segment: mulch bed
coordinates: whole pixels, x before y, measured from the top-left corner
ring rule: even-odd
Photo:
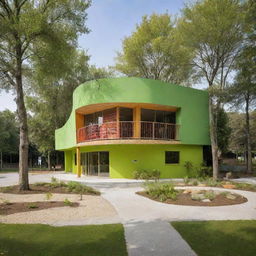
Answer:
[[[180,193],[177,198],[177,200],[168,199],[161,203],[173,204],[178,205],[197,206],[215,206],[234,205],[244,203],[248,201],[247,198],[244,197],[236,194],[236,199],[229,199],[224,196],[226,195],[220,195],[222,194],[216,195],[216,197],[210,202],[201,202],[203,201],[192,200],[191,195],[192,194],[186,194]],[[154,198],[149,195],[144,191],[140,192],[136,192],[136,194],[143,196],[155,201],[162,202],[156,198]]]
[[[67,187],[54,187],[43,185],[35,185],[31,184],[29,185],[30,189],[25,191],[20,191],[18,185],[13,186],[5,187],[0,188],[0,192],[2,193],[17,194],[35,194],[50,193],[69,194],[80,194],[73,191],[68,191]],[[85,193],[82,194],[93,195],[99,195],[100,193],[96,191],[94,192],[96,193],[89,193],[91,192]]]
[[[16,202],[4,203],[0,204],[0,215],[7,215],[16,213],[32,211],[36,211],[51,208],[68,206],[71,207],[78,207],[79,205],[79,203],[75,202],[73,202],[69,205],[66,204],[62,201],[39,201],[35,202]]]

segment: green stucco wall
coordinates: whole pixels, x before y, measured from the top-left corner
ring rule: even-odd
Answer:
[[[96,81],[91,81],[81,85],[74,91],[73,98],[73,108],[69,119],[66,124],[55,132],[56,144],[55,146],[57,150],[62,150],[74,148],[76,144],[75,111],[76,109],[86,105],[101,103],[116,103],[121,102],[144,103],[149,103],[165,105],[179,107],[180,109],[177,114],[177,121],[180,125],[180,136],[181,144],[200,145],[209,145],[210,143],[209,137],[208,104],[208,93],[204,91],[167,83],[150,79],[132,78],[126,78],[100,79]]]
[[[132,178],[134,170],[142,169],[146,169],[150,170],[157,169],[161,172],[161,178],[179,178],[183,177],[187,175],[184,165],[185,161],[191,161],[194,166],[199,166],[203,161],[203,151],[202,146],[194,145],[108,145],[100,146],[89,146],[81,148],[81,152],[105,151],[109,151],[110,163],[110,178]],[[165,164],[165,151],[180,151],[180,164]],[[67,165],[72,167],[72,171],[76,173],[76,167],[74,161],[75,154],[75,150],[70,150],[68,154],[72,154],[72,160],[69,156]],[[133,160],[138,160],[135,164]]]

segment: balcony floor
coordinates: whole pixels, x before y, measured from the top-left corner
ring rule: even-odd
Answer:
[[[104,145],[123,144],[180,144],[180,141],[176,140],[155,140],[137,139],[120,139],[122,140],[114,139],[110,139],[106,140],[95,140],[78,143],[77,142],[77,146],[85,146]]]

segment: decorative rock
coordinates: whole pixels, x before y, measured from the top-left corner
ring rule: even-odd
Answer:
[[[201,200],[205,199],[205,198],[204,194],[192,194],[191,197],[192,200]]]
[[[201,201],[207,203],[210,202],[212,201],[209,199],[204,199]]]
[[[231,184],[223,184],[222,187],[228,189],[234,189],[235,187],[235,185]]]
[[[201,183],[199,184],[197,185],[201,187],[206,187],[206,184]]]
[[[183,194],[187,194],[191,193],[191,190],[187,190],[189,189],[185,190],[184,189]]]
[[[199,194],[203,192],[200,190],[191,190],[191,193],[194,194]]]
[[[236,196],[231,194],[227,194],[226,197],[227,199],[231,199],[232,200],[236,199]]]

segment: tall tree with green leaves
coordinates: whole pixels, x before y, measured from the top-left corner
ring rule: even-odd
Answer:
[[[27,113],[24,101],[24,87],[23,82],[26,72],[30,69],[35,67],[42,70],[48,75],[61,73],[66,71],[69,64],[69,59],[76,46],[78,34],[89,32],[85,26],[86,14],[86,9],[90,6],[90,1],[76,0],[73,1],[65,0],[0,0],[0,67],[1,87],[11,89],[15,92],[20,132],[19,161],[19,184],[20,190],[25,190],[29,189],[28,176],[28,136]]]
[[[217,180],[218,174],[218,151],[217,128],[217,115],[220,103],[218,98],[213,93],[216,86],[221,87],[225,86],[230,72],[233,68],[234,62],[240,51],[243,38],[243,9],[239,0],[200,0],[194,4],[187,6],[183,10],[183,14],[178,23],[178,30],[183,40],[183,46],[188,48],[194,55],[192,64],[200,76],[206,80],[209,90],[209,107],[210,133],[212,150],[213,168],[213,177]]]
[[[81,84],[89,80],[108,77],[112,77],[113,73],[103,68],[97,68],[88,64],[89,58],[85,52],[81,51],[77,51],[70,60],[72,64],[67,72],[61,76],[47,76],[40,70],[35,70],[29,82],[30,86],[30,95],[26,97],[26,101],[28,109],[31,114],[29,118],[29,122],[30,140],[46,158],[47,156],[48,168],[51,168],[51,153],[55,151],[54,143],[55,141],[54,135],[56,129],[62,127],[68,119],[72,109],[72,98],[74,89]]]
[[[5,153],[10,153],[8,154],[17,153],[18,151],[18,135],[19,137],[18,130],[18,125],[15,113],[13,113],[9,110],[5,110],[5,111],[0,112],[0,169],[2,169],[3,163],[2,154]]]
[[[135,31],[130,36],[125,38],[123,41],[122,51],[117,55],[115,69],[128,76],[137,76],[141,77],[161,80],[166,82],[170,82],[180,84],[188,84],[188,80],[191,73],[192,68],[190,64],[191,58],[191,51],[181,46],[179,40],[179,36],[175,28],[175,21],[171,18],[169,14],[153,14],[150,16],[144,16],[141,23],[137,26]]]

